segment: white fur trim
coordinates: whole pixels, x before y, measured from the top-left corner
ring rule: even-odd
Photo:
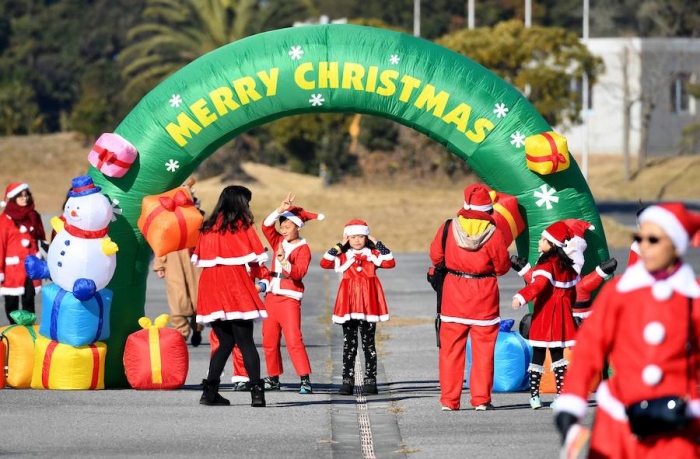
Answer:
[[[279,218],[283,218],[283,217],[291,221],[300,228],[304,227],[304,222],[297,216],[294,214],[290,212],[285,212],[280,215],[279,214]]]
[[[4,273],[0,273],[0,283],[4,281],[5,276]]]
[[[528,263],[517,273],[520,277],[523,277],[531,269],[531,265],[532,264]]]
[[[270,285],[270,290],[267,292],[269,293],[290,298],[299,301],[303,298],[303,292],[295,290],[285,289],[280,288],[280,279],[274,277]]]
[[[279,219],[280,214],[275,209],[271,214],[267,216],[263,222],[263,225],[270,227],[270,226],[274,226],[275,222]]]
[[[363,235],[367,236],[370,234],[369,227],[364,225],[350,225],[345,227],[343,232],[344,236]]]
[[[646,287],[651,287],[657,282],[645,268],[643,262],[639,261],[630,267],[624,272],[616,286],[617,291],[624,293]],[[694,271],[690,265],[684,263],[673,275],[663,281],[667,284],[675,291],[687,297],[694,298],[700,298],[700,286],[697,282]]]
[[[551,273],[545,270],[535,270],[532,275],[533,279],[538,276],[543,276],[547,278],[553,286],[564,289],[571,288],[575,287],[575,286],[580,280],[580,276],[576,276],[578,277],[572,281],[564,282],[554,280]]]
[[[588,310],[584,312],[578,312],[575,310],[574,309],[573,316],[578,318],[585,319],[588,317],[589,317],[592,312],[591,310]]]
[[[19,256],[14,256],[10,257],[6,257],[5,259],[5,263],[7,266],[14,265],[19,265],[20,261],[20,260]]]
[[[678,252],[682,255],[686,252],[689,242],[689,236],[686,230],[674,214],[666,209],[658,206],[650,206],[641,213],[638,219],[640,225],[645,222],[650,222],[655,224],[662,228],[666,234],[672,241],[674,246]]]
[[[362,313],[350,313],[343,316],[332,315],[332,319],[333,323],[340,324],[344,323],[350,320],[363,320],[369,322],[383,322],[388,321],[390,317],[389,314],[379,316],[377,315],[366,315]]]
[[[597,266],[595,270],[596,272],[600,277],[605,278],[609,276],[610,275],[606,273],[599,267],[601,266]]]
[[[564,367],[568,366],[570,362],[567,359],[563,358],[559,360],[556,360],[558,361],[552,363],[550,367],[551,370],[555,370],[557,368]]]
[[[598,407],[604,411],[614,419],[618,421],[624,422],[628,419],[626,414],[625,407],[621,402],[610,393],[607,381],[602,381],[600,384],[596,393],[596,399]]]
[[[552,342],[546,341],[528,340],[529,344],[533,347],[555,348],[558,347],[571,347],[575,345],[576,341],[577,340],[559,341]]]
[[[251,320],[258,322],[266,318],[268,313],[264,310],[249,311],[244,313],[239,311],[233,312],[227,312],[220,310],[221,311],[216,311],[211,314],[205,316],[197,314],[196,319],[196,323],[209,323],[218,320]]]
[[[466,210],[470,210],[486,212],[492,210],[493,208],[492,204],[484,205],[471,205],[465,202],[463,204],[463,208]]]
[[[458,323],[466,325],[485,326],[490,326],[495,325],[500,323],[501,319],[498,317],[488,320],[483,320],[471,319],[456,317],[446,316],[441,313],[441,321],[451,323]]]
[[[570,394],[562,394],[557,398],[557,402],[554,408],[554,413],[564,412],[569,413],[575,416],[580,420],[581,420],[585,417],[588,406],[588,401],[578,396]]]
[[[522,295],[518,293],[513,298],[518,300],[520,304],[521,307],[527,303],[523,296]]]
[[[21,184],[8,192],[6,198],[11,199],[18,195],[19,194],[23,191],[29,189],[29,185],[25,183],[21,183]]]
[[[327,252],[325,254],[324,252],[323,258],[329,261],[333,261],[338,257],[332,255]]]
[[[0,287],[0,295],[5,296],[19,296],[24,294],[25,292],[25,288],[23,287],[10,288],[8,287]]]
[[[529,372],[534,372],[542,374],[546,371],[543,365],[533,364],[535,363],[530,363],[527,370]]]
[[[545,230],[544,232],[543,230],[542,236],[549,241],[549,242],[558,247],[564,247],[565,244],[559,241],[555,238],[549,233]]]
[[[649,322],[644,328],[643,333],[644,340],[647,344],[654,345],[658,345],[662,343],[665,338],[666,332],[665,328],[662,323],[657,321]]]
[[[661,381],[663,377],[663,371],[660,367],[656,365],[651,364],[646,366],[645,366],[642,372],[642,379],[645,384],[649,386],[654,386],[658,385]]]
[[[219,265],[227,266],[242,265],[252,262],[264,263],[264,262],[268,261],[268,257],[267,253],[257,254],[251,253],[242,257],[225,258],[217,257],[214,259],[200,259],[195,255],[192,256],[192,261],[195,266],[204,268],[205,267],[211,267]]]

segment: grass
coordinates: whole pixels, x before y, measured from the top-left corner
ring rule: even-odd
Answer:
[[[322,252],[341,239],[344,224],[354,217],[368,222],[373,235],[397,252],[425,252],[440,223],[453,215],[462,205],[462,189],[470,179],[454,182],[416,182],[395,177],[379,177],[350,180],[345,183],[324,188],[320,179],[312,176],[297,174],[259,164],[247,163],[242,168],[257,181],[245,185],[253,191],[252,208],[258,224],[281,202],[289,190],[297,194],[295,203],[310,211],[326,214],[325,221],[309,221],[302,231],[314,253]],[[86,158],[92,144],[83,144],[73,133],[0,138],[0,191],[11,181],[29,181],[39,212],[57,214],[63,201],[64,191],[69,188],[71,178],[86,172],[88,165]],[[696,199],[700,194],[700,157],[693,156],[654,160],[630,182],[624,180],[622,156],[591,155],[589,159],[589,184],[595,198],[599,200],[642,200],[646,202],[662,199]],[[217,177],[198,182],[195,187],[206,211],[212,209],[224,185]],[[630,230],[603,216],[604,228],[610,247],[628,247],[630,239]]]

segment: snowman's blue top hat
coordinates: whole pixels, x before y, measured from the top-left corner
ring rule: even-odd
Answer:
[[[68,192],[69,197],[79,197],[86,196],[92,194],[101,192],[101,187],[95,185],[92,178],[86,175],[82,175],[84,176],[79,176],[72,179],[72,189]]]

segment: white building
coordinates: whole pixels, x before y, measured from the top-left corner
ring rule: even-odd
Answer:
[[[629,152],[636,156],[647,137],[647,154],[659,156],[679,153],[681,146],[682,130],[687,125],[700,123],[700,102],[688,94],[685,86],[686,82],[700,83],[700,39],[694,38],[649,39],[631,38],[589,38],[588,47],[593,54],[602,58],[606,69],[591,89],[588,116],[588,146],[590,154],[606,153],[611,154],[623,154],[625,147],[625,136],[628,131]],[[583,124],[570,128],[560,127],[556,130],[566,136],[570,151],[579,155],[583,150],[585,131]],[[645,135],[644,123],[646,115],[649,135]]]

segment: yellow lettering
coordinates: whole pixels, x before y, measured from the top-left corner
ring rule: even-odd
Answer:
[[[255,89],[256,85],[255,80],[251,77],[246,76],[233,81],[233,86],[239,99],[241,104],[245,105],[249,103],[251,99],[254,101],[260,100],[262,97]]]
[[[339,62],[319,62],[319,74],[318,76],[319,88],[339,88]]]
[[[181,147],[185,146],[188,142],[185,137],[192,139],[193,134],[198,134],[203,128],[200,126],[185,113],[180,113],[177,118],[178,124],[173,123],[169,123],[165,128],[172,139]]]
[[[233,100],[233,91],[228,87],[220,87],[210,92],[209,96],[213,103],[215,108],[221,117],[230,111],[234,111],[241,106]]]
[[[314,81],[308,81],[305,77],[306,73],[313,71],[313,64],[309,62],[305,62],[297,67],[294,74],[294,79],[297,86],[302,89],[307,90],[312,90],[316,87]]]
[[[494,128],[494,124],[490,120],[483,118],[478,118],[475,123],[474,131],[468,131],[465,136],[470,140],[476,143],[480,143],[486,138],[486,133],[490,131]]]
[[[396,88],[395,84],[393,80],[397,79],[399,75],[398,71],[392,70],[384,70],[379,76],[382,86],[377,89],[377,94],[384,96],[391,96],[396,92]]]
[[[428,83],[422,90],[414,104],[417,108],[422,109],[427,105],[426,111],[431,111],[435,117],[441,118],[443,114],[450,96],[449,94],[444,91],[440,91],[436,96],[435,91],[435,87]]]
[[[456,124],[458,130],[463,133],[465,133],[468,122],[470,116],[471,108],[470,106],[464,103],[459,103],[461,104],[448,113],[443,119],[448,125],[452,123]]]
[[[404,85],[399,97],[399,100],[406,103],[409,99],[413,90],[421,85],[421,81],[415,78],[405,74],[401,81]]]
[[[341,87],[344,89],[350,89],[352,83],[352,88],[359,91],[363,90],[362,78],[364,77],[365,73],[365,69],[362,65],[354,63],[345,63],[343,67],[343,72],[342,83]]]
[[[193,104],[189,106],[195,116],[202,126],[202,127],[206,127],[218,118],[215,114],[212,114],[207,106],[206,100],[202,98],[198,100]]]
[[[365,91],[372,93],[375,92],[376,88],[377,79],[379,67],[375,66],[370,66],[369,71],[367,77]]]
[[[262,82],[266,87],[266,96],[271,97],[276,95],[278,79],[279,72],[279,68],[271,68],[269,75],[264,71],[257,72],[258,76]]]

